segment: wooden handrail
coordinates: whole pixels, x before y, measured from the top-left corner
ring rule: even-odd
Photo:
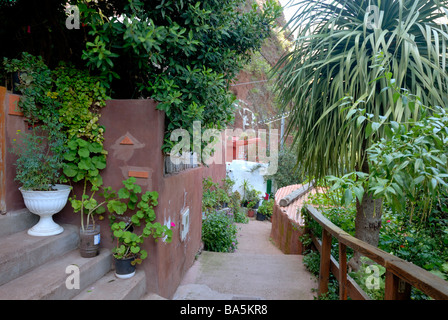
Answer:
[[[439,300],[448,300],[448,282],[433,274],[415,265],[364,242],[352,236],[334,224],[321,214],[317,209],[310,205],[305,205],[304,207],[312,218],[322,226],[322,243],[314,238],[313,242],[319,250],[321,254],[321,259],[319,277],[319,295],[328,292],[328,283],[330,269],[339,282],[339,291],[340,299],[345,300],[352,290],[358,291],[361,289],[352,283],[354,282],[347,274],[346,247],[349,247],[374,261],[378,264],[386,268],[385,291],[385,300],[409,299],[410,289],[411,285],[433,298]],[[339,264],[336,263],[330,253],[332,236],[339,241]],[[364,292],[354,292],[353,296],[357,296],[363,300],[366,296]]]

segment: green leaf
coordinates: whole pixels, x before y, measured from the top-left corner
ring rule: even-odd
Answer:
[[[118,193],[118,197],[121,199],[128,199],[130,195],[129,191],[125,188],[121,188]]]
[[[89,151],[93,153],[101,153],[103,151],[103,147],[101,146],[102,145],[96,142],[92,142],[94,143],[90,143],[88,146]]]
[[[112,200],[108,202],[107,206],[109,211],[112,213],[114,212],[120,215],[124,214],[126,212],[127,208],[126,204],[116,200]]]
[[[78,146],[78,144],[76,140],[70,140],[67,144],[68,148],[73,151],[77,150]]]
[[[72,163],[69,163],[64,165],[63,172],[67,177],[75,177],[78,173],[78,166]]]
[[[95,211],[96,214],[101,214],[105,213],[106,209],[102,206],[98,207]]]
[[[357,119],[357,126],[359,127],[366,119],[366,117],[364,116],[359,116]]]
[[[82,139],[78,138],[77,140],[76,138],[76,142],[79,147],[82,148],[88,147],[88,144],[90,144],[86,141]]]
[[[346,189],[343,196],[342,200],[344,205],[347,206],[349,206],[351,203],[353,199],[352,191],[350,189]]]
[[[140,251],[140,247],[136,246],[131,246],[130,250],[131,250],[132,253],[136,254]]]
[[[136,184],[135,186],[134,184],[133,191],[134,193],[138,193],[137,194],[142,192],[141,186]]]
[[[115,230],[113,233],[114,237],[119,238],[122,236],[123,232],[122,230]]]
[[[106,168],[106,160],[104,156],[93,156],[91,160],[93,164],[97,169],[101,170]]]
[[[80,157],[84,158],[88,158],[90,154],[89,150],[86,148],[82,148],[78,150],[78,153]]]
[[[90,178],[90,183],[91,181],[92,185],[99,187],[103,185],[103,181],[101,175],[97,175],[97,176]]]
[[[78,168],[82,170],[86,170],[95,169],[92,162],[90,158],[83,158],[78,164]]]
[[[361,186],[355,186],[354,188],[353,186],[353,191],[355,194],[355,195],[360,203],[361,203],[363,198],[364,192],[364,188]]]
[[[375,132],[381,127],[381,123],[376,122],[372,122],[372,128],[373,132]]]
[[[140,222],[140,221],[137,215],[133,215],[131,218],[131,221],[134,225],[139,226]]]
[[[82,201],[78,200],[71,200],[71,204],[74,211],[75,212],[77,212],[81,210],[82,206]]]
[[[64,159],[68,161],[74,161],[76,159],[77,153],[75,150],[70,150],[70,151],[64,154]]]

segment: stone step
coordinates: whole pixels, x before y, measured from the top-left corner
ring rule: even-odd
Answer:
[[[47,237],[38,237],[28,235],[26,230],[11,234],[0,238],[0,286],[28,272],[54,258],[62,255],[78,247],[79,239],[79,228],[72,225],[63,225],[64,230],[61,234]]]
[[[144,271],[137,269],[135,274],[132,278],[126,279],[120,279],[116,277],[113,270],[108,273],[100,279],[86,288],[79,294],[72,299],[77,300],[137,300],[142,298],[146,292],[146,279]]]
[[[161,296],[155,293],[149,292],[150,293],[146,293],[140,300],[168,300],[168,299]]]
[[[93,258],[81,258],[78,248],[65,254],[57,256],[29,272],[5,284],[0,287],[0,300],[66,300],[71,299],[85,290],[95,282],[111,270],[112,262],[112,256],[110,250],[105,249],[101,249],[99,255]],[[69,288],[75,283],[76,273],[66,267],[75,268],[79,268],[79,288]]]
[[[36,224],[39,220],[39,216],[32,213],[27,209],[22,209],[20,210],[12,211],[5,214],[0,214],[0,237],[7,236],[30,228]]]

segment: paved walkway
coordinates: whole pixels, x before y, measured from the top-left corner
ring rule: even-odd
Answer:
[[[316,283],[313,277],[304,267],[301,255],[285,255],[269,240],[271,225],[270,221],[258,221],[252,218],[248,224],[236,224],[240,230],[238,236],[238,250],[234,253],[220,253],[203,251],[185,276],[173,297],[176,300],[229,300],[250,299],[273,300],[313,300],[312,288],[316,288]]]

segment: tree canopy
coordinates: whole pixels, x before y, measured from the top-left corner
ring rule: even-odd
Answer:
[[[167,114],[166,135],[164,149],[169,150],[173,143],[169,141],[169,133],[176,128],[183,128],[191,131],[193,121],[201,121],[203,127],[222,129],[234,119],[232,105],[234,98],[229,89],[230,82],[250,59],[252,53],[260,49],[264,40],[269,37],[276,20],[281,14],[281,6],[274,0],[267,0],[261,8],[254,1],[250,6],[245,0],[220,0],[198,1],[194,0],[152,1],[124,0],[97,1],[79,0],[69,1],[70,5],[76,5],[80,14],[80,29],[68,29],[64,26],[68,15],[65,11],[66,1],[47,0],[43,1],[18,1],[13,3],[1,2],[0,7],[2,38],[8,37],[12,45],[0,51],[3,56],[14,57],[23,51],[42,56],[50,67],[56,67],[60,61],[70,61],[80,68],[88,67],[93,74],[99,75],[110,89],[112,98],[152,98],[158,102],[158,108]]]

